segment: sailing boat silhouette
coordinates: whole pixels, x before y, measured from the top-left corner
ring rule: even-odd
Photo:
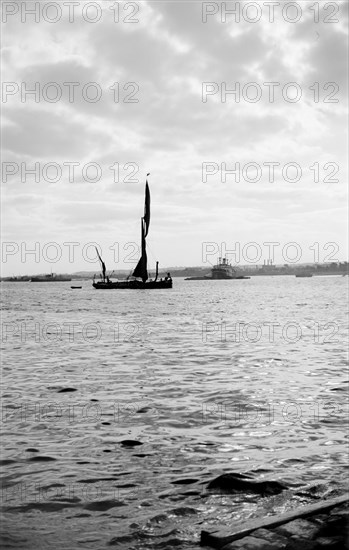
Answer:
[[[148,182],[146,179],[145,192],[145,197],[144,214],[141,220],[141,256],[132,274],[132,279],[128,278],[125,280],[112,282],[106,273],[106,266],[97,249],[96,248],[97,255],[101,264],[102,272],[100,281],[93,281],[93,287],[97,289],[163,289],[172,288],[172,278],[168,272],[167,276],[163,279],[158,280],[158,266],[159,262],[156,262],[156,274],[154,280],[149,280],[147,268],[146,238],[149,232],[150,218],[150,192]]]

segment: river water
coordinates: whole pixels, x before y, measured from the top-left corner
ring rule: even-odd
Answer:
[[[86,280],[81,290],[72,290],[69,283],[2,283],[3,417],[2,492],[4,548],[101,549],[109,546],[124,549],[193,548],[198,541],[201,529],[281,512],[306,503],[308,498],[295,496],[293,489],[311,485],[320,496],[342,494],[347,474],[346,396],[347,284],[346,277],[256,277],[249,280],[225,281],[187,281],[175,278],[173,290],[133,291],[95,291]],[[240,494],[228,496],[207,493],[207,482],[224,472],[250,473],[257,480],[273,479],[287,484],[291,490],[272,497]],[[137,441],[138,445],[122,444],[126,440]]]

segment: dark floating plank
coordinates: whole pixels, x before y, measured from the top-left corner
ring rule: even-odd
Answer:
[[[203,546],[210,546],[214,548],[221,548],[229,543],[242,538],[248,535],[254,531],[261,528],[272,528],[289,522],[296,519],[313,515],[317,513],[321,513],[331,508],[349,501],[349,494],[311,505],[305,506],[299,509],[277,516],[267,517],[260,519],[252,519],[242,523],[236,524],[229,528],[217,526],[213,531],[202,531],[200,544]]]

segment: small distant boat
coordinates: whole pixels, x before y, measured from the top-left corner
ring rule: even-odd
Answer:
[[[311,272],[305,271],[303,271],[295,274],[296,278],[306,278],[313,277],[313,274]]]
[[[159,262],[156,262],[156,272],[154,280],[148,277],[147,265],[146,242],[146,238],[148,234],[150,222],[150,193],[147,179],[146,181],[145,190],[145,199],[144,214],[141,220],[141,256],[131,276],[125,280],[119,281],[112,281],[106,273],[106,266],[96,247],[96,251],[97,255],[101,264],[102,272],[100,281],[93,280],[93,287],[96,289],[165,289],[172,288],[172,279],[169,272],[164,278],[158,278],[158,268]]]
[[[28,276],[13,276],[11,277],[6,277],[1,279],[2,282],[30,282],[31,278]]]
[[[71,289],[82,289],[82,286],[71,286]]]

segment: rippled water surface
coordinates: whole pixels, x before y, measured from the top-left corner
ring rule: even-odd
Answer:
[[[72,290],[69,283],[12,283],[2,284],[3,315],[3,470],[4,548],[100,549],[108,546],[125,549],[194,548],[201,531],[215,524],[228,524],[241,519],[284,511],[300,504],[291,488],[315,484],[319,491],[341,494],[347,476],[346,395],[346,364],[347,314],[346,309],[347,277],[321,277],[298,279],[292,277],[258,277],[243,281],[185,281],[175,278],[173,290],[133,291],[96,291],[84,280],[82,290]],[[270,479],[285,482],[291,490],[278,496],[264,498],[243,494],[228,496],[210,494],[205,490],[209,481],[224,472],[250,472],[257,480]],[[140,444],[134,446],[120,443],[126,439]]]

